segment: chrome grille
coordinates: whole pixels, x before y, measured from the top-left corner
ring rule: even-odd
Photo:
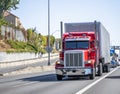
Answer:
[[[83,53],[82,52],[80,53],[81,52],[77,53],[72,53],[68,52],[70,53],[65,53],[65,63],[66,67],[78,67],[83,66]]]

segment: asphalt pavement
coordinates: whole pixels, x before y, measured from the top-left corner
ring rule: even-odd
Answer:
[[[55,73],[55,71],[47,72],[37,73],[29,74],[14,76],[1,76],[0,79],[0,94],[120,94],[120,88],[119,90],[120,84],[119,85],[120,77],[120,67],[118,67],[110,70],[112,71],[109,73],[102,73],[104,74],[100,77],[98,76],[93,80],[89,80],[89,78],[88,77],[74,78],[65,78],[61,81],[57,81]],[[89,86],[90,86],[91,86],[82,93],[78,92],[80,91]],[[92,85],[94,83],[96,84]],[[96,83],[94,82],[98,82]],[[99,80],[101,81],[98,81]]]
[[[120,87],[119,89],[120,85],[120,66],[118,69],[111,74],[106,77],[101,81],[92,87],[84,93],[82,94],[120,94]]]

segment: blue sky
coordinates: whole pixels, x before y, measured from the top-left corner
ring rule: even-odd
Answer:
[[[103,24],[110,34],[111,41],[111,45],[120,45],[120,0],[50,0],[50,33],[54,35],[56,37],[60,37],[60,31],[59,33],[60,27],[60,21],[67,22],[90,22],[95,20],[99,21]],[[12,13],[19,17],[22,23],[26,29],[28,28],[32,28],[36,27],[37,28],[37,32],[43,34],[43,35],[47,35],[48,33],[47,29],[48,25],[47,23],[48,21],[47,12],[48,14],[47,7],[47,1],[49,0],[20,0],[20,4],[18,5],[19,9],[10,11],[12,12]],[[54,32],[56,33],[53,33]]]

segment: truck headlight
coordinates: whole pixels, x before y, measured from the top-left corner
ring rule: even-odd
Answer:
[[[58,60],[54,63],[57,64],[63,64],[63,61],[62,60]]]
[[[85,61],[85,64],[89,64],[93,62],[90,60],[87,61]]]
[[[56,61],[55,64],[60,64],[60,61]]]
[[[63,67],[64,67],[63,62],[61,60],[57,60],[59,61],[56,61],[55,66],[56,69]]]
[[[93,61],[89,60],[88,59],[88,63],[91,63]]]

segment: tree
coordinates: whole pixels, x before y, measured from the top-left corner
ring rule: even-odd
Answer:
[[[27,30],[27,39],[29,44],[33,45],[34,48],[36,52],[40,52],[41,51],[42,41],[42,36],[39,32],[39,34],[37,33],[35,28],[33,29],[31,28]]]
[[[33,30],[32,29],[28,29],[27,32],[27,38],[28,42],[32,43],[33,39],[32,40],[33,34]]]
[[[53,48],[53,45],[54,47],[55,37],[51,35],[50,38],[50,44]]]
[[[0,39],[4,38],[3,37],[1,34],[1,26],[4,25],[5,27],[7,27],[5,26],[9,24],[2,18],[1,20],[0,18]],[[6,28],[5,29],[6,32]]]
[[[4,11],[14,9],[12,10],[16,10],[18,8],[17,5],[18,3],[19,5],[20,0],[0,0],[0,18],[4,16],[3,15]]]

